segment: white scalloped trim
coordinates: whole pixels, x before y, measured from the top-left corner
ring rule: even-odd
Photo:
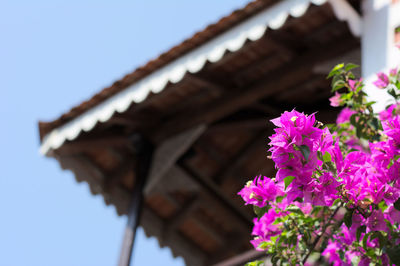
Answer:
[[[127,110],[132,102],[139,103],[145,100],[147,96],[150,92],[157,93],[161,92],[168,82],[176,83],[180,81],[187,72],[195,73],[201,70],[207,61],[213,63],[218,61],[222,58],[226,51],[234,52],[241,48],[247,40],[255,41],[261,38],[264,34],[267,28],[276,29],[280,28],[285,22],[288,16],[299,17],[303,15],[307,10],[310,4],[321,5],[329,0],[287,0],[281,2],[250,18],[190,52],[154,72],[120,92],[65,124],[53,130],[44,137],[42,144],[40,148],[40,153],[46,154],[52,149],[57,149],[67,140],[73,140],[83,131],[90,131],[99,122],[104,122],[110,119],[115,112],[121,113]],[[346,12],[341,12],[344,0],[330,0],[336,15],[339,19],[348,21],[350,28],[355,35],[359,36],[361,32],[361,21],[357,13],[353,10],[345,9]],[[355,14],[358,19],[354,18]]]

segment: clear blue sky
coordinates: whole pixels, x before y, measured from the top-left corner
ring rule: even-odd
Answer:
[[[184,0],[88,1],[35,1],[1,0],[0,5],[0,118],[1,122],[0,139],[0,262],[0,266],[29,265],[52,266],[69,265],[115,265],[118,258],[126,218],[117,216],[114,207],[106,207],[101,198],[90,194],[87,184],[77,184],[70,172],[62,171],[55,160],[41,157],[38,152],[39,142],[37,123],[39,119],[51,120],[150,59],[236,8],[244,5],[247,0],[191,1]],[[140,229],[134,254],[135,265],[183,265],[183,259],[173,259],[168,249],[160,249],[155,239],[147,239]]]

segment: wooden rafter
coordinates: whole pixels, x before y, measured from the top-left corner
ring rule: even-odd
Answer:
[[[152,165],[150,171],[148,184],[146,185],[144,193],[147,195],[153,192],[157,185],[163,177],[168,171],[188,148],[193,144],[204,131],[207,127],[204,125],[200,125],[186,131],[176,135],[166,140],[156,148]]]
[[[225,179],[236,176],[240,173],[243,166],[244,161],[248,159],[252,153],[261,148],[259,147],[264,147],[267,142],[266,138],[267,134],[263,130],[262,133],[257,134],[253,139],[249,141],[249,143],[242,148],[230,161],[230,162],[226,164],[221,166],[220,170],[214,175],[213,180],[218,184],[222,184]]]
[[[238,239],[242,239],[243,235],[235,233],[237,234],[228,235],[230,236],[226,237],[225,243],[229,243],[229,245],[222,245],[218,251],[212,256],[208,258],[208,262],[207,265],[212,265],[216,263],[217,262],[219,262],[227,257],[226,254],[234,253],[237,254],[243,252],[243,242],[239,241],[238,240]],[[229,264],[228,264],[230,266],[234,266]]]
[[[326,76],[317,74],[312,76],[309,79],[304,82],[300,84],[296,85],[296,87],[292,89],[290,89],[277,96],[276,100],[279,101],[283,101],[301,92],[304,93],[308,94],[312,93],[312,90],[317,86],[323,82],[326,82]],[[327,91],[329,91],[329,87],[327,87]]]
[[[97,150],[107,148],[125,148],[130,146],[130,142],[127,136],[116,135],[112,136],[108,135],[105,135],[100,137],[94,137],[90,139],[75,140],[71,142],[65,143],[57,150],[57,154],[65,156],[68,155],[76,155],[89,150]]]
[[[316,62],[334,57],[353,47],[359,45],[358,41],[351,37],[342,40],[340,43],[334,43],[326,47],[321,47],[312,50],[302,55],[297,56],[293,61],[273,71],[261,80],[250,86],[241,90],[228,92],[226,96],[200,107],[188,111],[184,114],[167,122],[163,126],[158,127],[157,131],[152,134],[152,139],[157,142],[170,135],[200,123],[211,123],[223,117],[232,112],[268,96],[287,89],[294,86],[298,83],[307,79],[310,74],[311,68]]]
[[[266,118],[261,118],[245,119],[237,121],[220,123],[210,126],[206,133],[204,134],[210,134],[232,132],[244,131],[248,132],[253,130],[254,131],[258,131],[267,128],[269,119],[268,117],[264,117]]]
[[[194,197],[187,201],[175,215],[170,220],[166,221],[163,227],[163,228],[160,239],[161,242],[164,243],[165,239],[168,239],[170,235],[174,233],[174,232],[179,226],[187,217],[187,216],[195,210],[199,205],[199,201],[197,201],[197,196],[194,196]]]
[[[282,110],[270,104],[266,104],[261,102],[256,102],[258,103],[254,103],[248,107],[251,109],[257,110],[264,113],[266,115],[273,116],[275,117],[279,115],[282,111]]]
[[[204,265],[207,255],[189,240],[177,231],[175,231],[165,236],[163,240],[160,244],[162,246],[169,246],[174,253],[175,251],[174,255],[180,255],[184,257],[185,261],[188,265]],[[157,236],[160,240],[160,236],[163,234],[163,230],[166,226],[166,222],[158,216],[149,208],[144,208],[141,219],[141,224],[146,223],[143,227],[145,227],[146,233],[152,236]]]
[[[104,190],[109,191],[114,187],[119,184],[122,179],[126,174],[128,172],[134,171],[133,170],[133,165],[134,157],[133,155],[131,156],[126,156],[126,157],[123,162],[119,165],[117,169],[116,169],[112,172],[108,174],[106,174],[106,177],[104,181]]]
[[[192,83],[200,87],[207,88],[210,94],[215,97],[221,95],[226,88],[218,84],[214,81],[211,81],[211,80],[204,77],[201,77],[198,73],[197,75],[191,74],[187,74],[190,81]]]
[[[195,149],[205,153],[206,155],[219,164],[223,164],[224,163],[228,160],[227,156],[226,156],[216,149],[214,145],[211,144],[211,140],[209,137],[208,129],[198,140],[195,144]]]
[[[216,200],[213,201],[218,201],[225,206],[225,208],[235,215],[235,217],[241,221],[245,227],[249,228],[252,224],[252,217],[246,212],[241,208],[236,205],[231,199],[227,197],[215,183],[210,179],[205,178],[197,174],[188,167],[186,166],[184,162],[180,161],[178,164],[187,174],[189,178],[190,178],[200,185],[204,190],[207,193]]]
[[[252,261],[265,257],[265,252],[262,252],[254,250],[250,250],[243,253],[218,263],[213,266],[240,266],[250,261]]]

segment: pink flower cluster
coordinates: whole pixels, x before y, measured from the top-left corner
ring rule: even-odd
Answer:
[[[350,248],[353,242],[357,241],[357,230],[361,227],[365,227],[365,231],[361,233],[361,239],[366,233],[380,231],[389,233],[389,229],[386,223],[397,224],[396,230],[400,231],[400,212],[393,205],[400,197],[400,118],[398,105],[392,105],[387,110],[380,113],[383,128],[381,141],[371,142],[364,149],[355,139],[350,139],[343,135],[332,134],[327,128],[322,128],[317,122],[314,114],[306,115],[295,110],[289,112],[285,112],[279,117],[270,121],[276,126],[275,132],[270,138],[270,152],[277,171],[276,178],[258,177],[248,183],[239,193],[246,203],[262,208],[267,207],[265,214],[259,218],[255,218],[253,231],[254,239],[252,243],[256,249],[263,250],[259,245],[275,236],[279,238],[284,226],[277,219],[288,215],[287,207],[296,206],[307,215],[311,215],[312,206],[325,206],[330,207],[339,200],[342,204],[353,211],[352,218],[352,224],[349,229],[343,224],[335,234],[329,239],[327,248],[321,253],[334,265],[351,265],[351,261],[354,256],[361,257],[360,265],[368,265],[369,259],[363,255],[365,251],[362,247],[356,248]],[[337,119],[337,124],[347,123],[355,111],[344,109]],[[378,246],[377,239],[367,240],[367,246],[373,248]],[[352,150],[348,152],[341,149],[341,145],[351,146]],[[381,262],[388,262],[388,257],[382,253]],[[338,250],[346,250],[344,258],[339,256]],[[379,208],[380,204],[386,208]],[[345,142],[340,138],[346,138]],[[280,202],[276,201],[279,196]]]
[[[391,78],[395,77],[398,73],[398,69],[396,68],[394,68],[389,70],[389,75],[386,74],[382,72],[380,72],[376,74],[378,79],[372,83],[378,88],[381,89],[387,88],[390,83],[390,78]]]
[[[304,198],[306,202],[316,205],[327,205],[337,198],[337,190],[335,189],[338,185],[331,172],[323,172],[318,178],[314,175],[315,171],[321,167],[322,163],[318,156],[318,151],[322,154],[327,152],[333,153],[334,149],[332,136],[327,128],[323,129],[316,126],[316,122],[314,114],[308,116],[297,111],[284,112],[281,117],[271,120],[276,127],[275,132],[270,138],[270,147],[271,157],[274,162],[277,169],[276,179],[278,183],[283,183],[285,178],[292,175],[294,179],[286,189],[288,204],[297,198]]]
[[[277,196],[281,196],[285,193],[277,186],[273,180],[266,177],[257,176],[253,181],[249,181],[243,189],[238,193],[244,200],[246,204],[250,204],[255,206],[262,207],[266,206],[269,202],[274,201]]]

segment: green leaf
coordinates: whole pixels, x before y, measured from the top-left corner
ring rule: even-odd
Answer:
[[[288,176],[284,178],[285,190],[287,189],[287,188],[292,182],[295,178],[294,176]]]
[[[306,145],[302,145],[300,146],[299,147],[299,148],[302,154],[306,161],[308,161],[310,153],[310,148]]]
[[[319,215],[318,214],[322,209],[322,207],[320,206],[315,206],[312,211],[311,214],[315,215]]]
[[[349,63],[347,65],[346,63],[345,70],[346,71],[348,71],[352,69],[357,68],[360,66],[355,64]]]
[[[356,126],[357,124],[356,117],[357,119],[358,114],[356,113],[352,115],[351,114],[350,121],[351,125]]]
[[[345,252],[343,250],[339,250],[339,256],[342,261],[345,261]]]
[[[400,246],[395,246],[397,247],[388,248],[387,251],[386,251],[392,263],[396,265],[400,265]]]
[[[331,162],[327,162],[326,165],[327,166],[329,171],[336,174],[336,169],[333,163]]]
[[[264,241],[262,242],[258,245],[259,250],[260,249],[263,249],[264,250],[268,248],[270,244],[269,242]]]
[[[385,201],[382,200],[378,205],[379,209],[383,211],[382,212],[386,210],[388,207],[385,202]]]
[[[278,262],[280,258],[278,256],[274,256],[271,258],[271,263],[272,261],[273,265],[277,265],[277,261]]]
[[[326,162],[330,162],[332,160],[331,156],[329,152],[325,152],[325,154],[323,156],[323,160],[326,164]]]
[[[366,226],[364,225],[359,227],[358,226],[356,233],[357,241],[359,241],[361,236],[361,234],[366,232]]]
[[[378,130],[382,128],[380,121],[378,119],[374,117],[372,120],[368,120],[368,122],[367,122],[369,126],[375,130]]]
[[[317,151],[317,158],[322,161],[323,161],[323,156],[321,151]]]
[[[252,261],[254,262],[249,262],[244,265],[246,266],[260,266],[264,265],[264,262],[262,261]]]
[[[333,92],[337,91],[342,88],[345,87],[345,82],[342,80],[338,80],[332,84],[332,92]]]
[[[356,125],[356,134],[357,138],[361,139],[362,135],[362,127],[361,123],[360,123]]]
[[[257,206],[253,206],[254,213],[256,214],[258,218],[261,218],[267,211],[267,207],[263,207],[261,208]]]
[[[376,231],[374,232],[373,232],[370,238],[371,241],[376,238],[378,238],[380,247],[381,249],[385,246],[386,242],[386,238],[382,233],[381,231]]]
[[[269,242],[272,244],[272,243],[276,243],[276,242],[279,237],[280,236],[274,236],[272,237],[271,237]]]
[[[332,206],[336,206],[341,200],[342,199],[338,198],[333,202]]]
[[[377,102],[375,101],[371,101],[367,103],[366,103],[365,107],[366,105],[366,107],[371,106]]]
[[[339,73],[340,69],[341,69],[345,66],[344,65],[342,62],[341,64],[337,64],[330,72],[327,77],[328,78],[329,78]]]
[[[350,228],[352,224],[352,217],[354,210],[352,209],[353,210],[348,210],[345,215],[344,218],[344,222],[347,227]]]
[[[296,206],[290,206],[286,208],[287,211],[298,214],[302,216],[304,216],[304,214],[300,208]]]
[[[366,233],[363,238],[362,243],[363,248],[366,250],[367,248],[367,241],[369,237],[373,232],[368,232],[370,233]]]
[[[375,253],[374,249],[370,248],[368,248],[366,249],[366,253],[369,257],[373,257],[375,254]]]
[[[282,201],[286,196],[286,195],[282,196],[278,196],[276,197],[276,201],[277,203],[281,203]]]
[[[394,208],[400,211],[400,198],[394,203],[393,207],[394,205]]]

